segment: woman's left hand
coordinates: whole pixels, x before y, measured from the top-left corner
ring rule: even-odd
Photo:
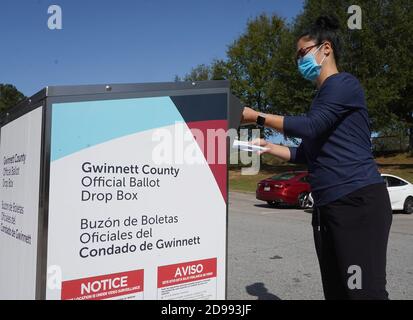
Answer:
[[[258,112],[248,107],[245,107],[242,116],[241,123],[255,123],[259,114]]]

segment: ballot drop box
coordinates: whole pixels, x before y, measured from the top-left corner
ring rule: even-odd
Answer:
[[[239,126],[242,109],[238,100],[231,95],[229,82],[224,81],[48,87],[1,115],[0,147],[2,180],[1,190],[0,251],[0,299],[94,300],[101,299],[226,299],[228,184],[227,164],[229,151],[228,130]]]

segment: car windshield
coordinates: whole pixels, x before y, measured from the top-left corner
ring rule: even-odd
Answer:
[[[276,175],[271,178],[273,180],[289,180],[295,177],[296,175],[297,177],[297,173],[293,173],[289,172],[291,173],[284,173]]]

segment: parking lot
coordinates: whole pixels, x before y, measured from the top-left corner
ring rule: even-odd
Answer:
[[[230,192],[228,262],[228,299],[261,299],[265,300],[314,299],[323,299],[319,267],[313,243],[311,224],[311,211],[291,208],[271,208],[265,203],[255,199],[255,194]],[[407,215],[400,213],[394,213],[388,249],[387,282],[390,299],[413,299],[413,215]]]

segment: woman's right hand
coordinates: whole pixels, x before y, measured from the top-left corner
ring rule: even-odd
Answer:
[[[271,153],[271,148],[273,145],[272,143],[265,141],[267,140],[261,139],[255,139],[250,143],[253,145],[262,146],[260,147],[266,148],[266,150],[260,151],[258,151],[259,156],[260,155],[266,153]]]
[[[267,153],[279,158],[283,160],[284,161],[290,161],[291,157],[291,153],[289,147],[281,145],[271,143],[263,139],[256,139],[252,141],[252,144],[266,148],[266,150],[260,151],[259,150],[258,154],[262,154]]]

